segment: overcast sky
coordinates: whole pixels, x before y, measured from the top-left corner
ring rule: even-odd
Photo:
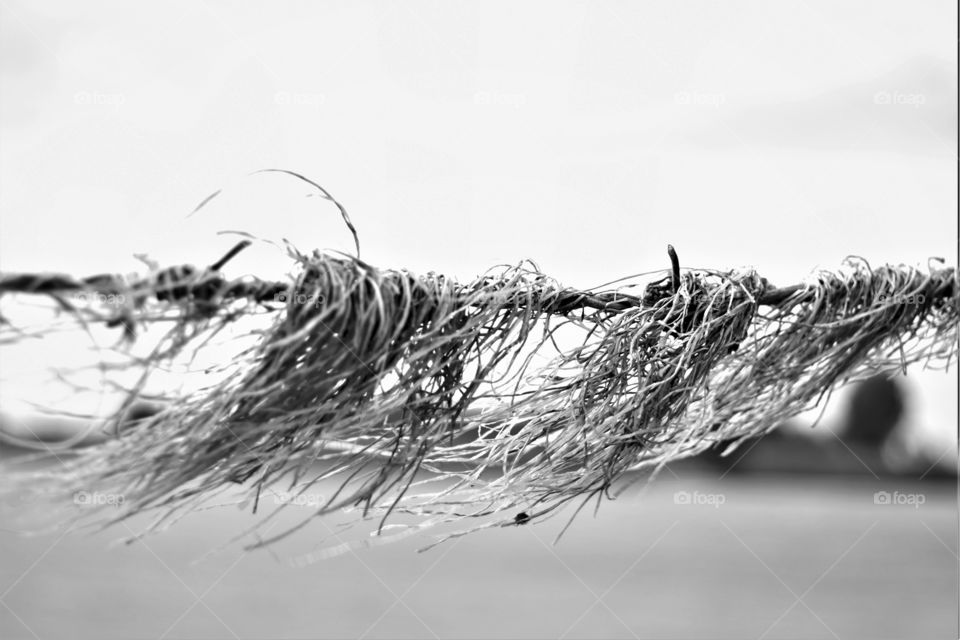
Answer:
[[[922,264],[936,255],[955,265],[957,237],[956,2],[550,2],[260,3],[195,2],[136,3],[8,2],[0,5],[0,263],[5,271],[129,272],[141,268],[131,254],[146,253],[164,264],[212,262],[235,241],[214,234],[228,228],[291,241],[302,248],[352,249],[334,208],[280,174],[243,177],[256,169],[279,167],[301,172],[321,183],[347,207],[360,231],[363,257],[378,266],[442,272],[468,279],[497,264],[530,258],[563,283],[583,287],[666,266],[665,244],[676,245],[683,265],[714,268],[755,267],[777,285],[798,282],[815,268],[836,268],[848,253],[883,262]],[[956,427],[956,374],[910,372],[917,428],[946,442]],[[239,256],[228,273],[275,277],[289,266],[279,254],[259,247]],[[223,195],[189,220],[186,216],[204,197],[225,186]],[[19,377],[19,363],[4,365],[4,381]]]

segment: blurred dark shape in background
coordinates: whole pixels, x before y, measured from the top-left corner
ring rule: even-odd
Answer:
[[[905,395],[900,382],[886,375],[875,375],[855,385],[850,396],[846,414],[831,438],[815,437],[808,432],[779,428],[763,436],[743,442],[726,456],[722,455],[733,442],[721,442],[697,459],[727,473],[820,473],[927,478],[956,478],[957,472],[954,457],[944,455],[937,459],[913,451],[907,446],[909,435],[904,433]]]
[[[143,420],[147,419],[161,412],[165,408],[162,404],[138,399],[131,404],[124,414],[119,424],[119,429],[121,433]]]
[[[165,408],[163,404],[137,398],[125,409],[117,422],[104,419],[99,421],[87,420],[71,416],[51,414],[19,415],[0,410],[0,458],[38,451],[47,451],[45,444],[53,445],[69,443],[77,447],[95,445],[118,435],[142,421],[146,420],[159,413]]]
[[[882,375],[876,375],[856,385],[851,396],[848,413],[840,437],[849,444],[880,448],[886,443],[899,425],[904,412],[904,397],[900,385],[892,378]]]

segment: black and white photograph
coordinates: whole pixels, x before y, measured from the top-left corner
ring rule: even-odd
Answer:
[[[0,0],[0,637],[5,640],[514,639],[954,640],[960,636],[958,129],[958,5],[945,0],[591,1]]]

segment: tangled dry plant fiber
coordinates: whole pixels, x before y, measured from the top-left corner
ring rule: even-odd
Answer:
[[[64,496],[95,489],[124,495],[122,509],[110,511],[110,522],[147,512],[160,514],[150,529],[161,528],[225,490],[243,487],[256,511],[263,491],[282,482],[294,495],[331,480],[338,488],[296,525],[252,544],[268,545],[325,514],[351,508],[379,521],[378,534],[393,515],[415,516],[412,530],[453,522],[456,535],[486,527],[523,524],[545,518],[569,502],[602,497],[628,472],[697,454],[719,442],[741,441],[772,429],[787,418],[812,407],[832,389],[848,380],[918,362],[945,367],[957,356],[960,292],[954,267],[871,266],[853,257],[837,272],[818,272],[801,285],[778,290],[753,271],[692,271],[651,283],[637,296],[636,284],[589,292],[566,289],[529,263],[496,269],[467,284],[438,275],[379,269],[355,257],[319,253],[305,254],[289,249],[297,274],[291,282],[229,281],[216,270],[170,270],[144,278],[7,275],[0,278],[0,293],[50,295],[75,323],[118,326],[132,339],[138,327],[167,322],[170,328],[150,355],[129,362],[144,372],[131,394],[143,389],[150,372],[178,358],[193,358],[216,335],[251,314],[269,318],[217,382],[195,392],[168,398],[165,410],[76,455],[52,473],[30,475],[29,485]],[[3,341],[21,340],[25,334],[6,321],[0,328]],[[109,293],[125,301],[120,307],[101,302]]]

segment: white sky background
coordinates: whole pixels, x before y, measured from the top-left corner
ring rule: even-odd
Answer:
[[[583,287],[667,266],[665,245],[674,243],[684,266],[729,268],[752,265],[776,284],[793,284],[817,268],[836,268],[848,253],[876,262],[924,264],[933,255],[957,264],[956,2],[544,2],[540,3],[24,2],[5,0],[0,6],[0,264],[4,271],[127,272],[142,269],[131,254],[144,252],[163,264],[210,264],[235,242],[214,232],[234,228],[273,238],[286,237],[301,248],[353,248],[333,208],[291,178],[246,173],[272,167],[296,170],[321,183],[348,208],[360,232],[363,258],[379,266],[442,272],[468,280],[495,264],[530,258],[564,284]],[[956,427],[957,375],[910,370],[916,427],[935,441],[950,442]],[[248,250],[228,266],[228,275],[279,276],[289,263],[262,247]],[[8,360],[1,381],[13,389],[23,360]],[[225,193],[189,220],[185,216],[206,196],[224,186]]]

